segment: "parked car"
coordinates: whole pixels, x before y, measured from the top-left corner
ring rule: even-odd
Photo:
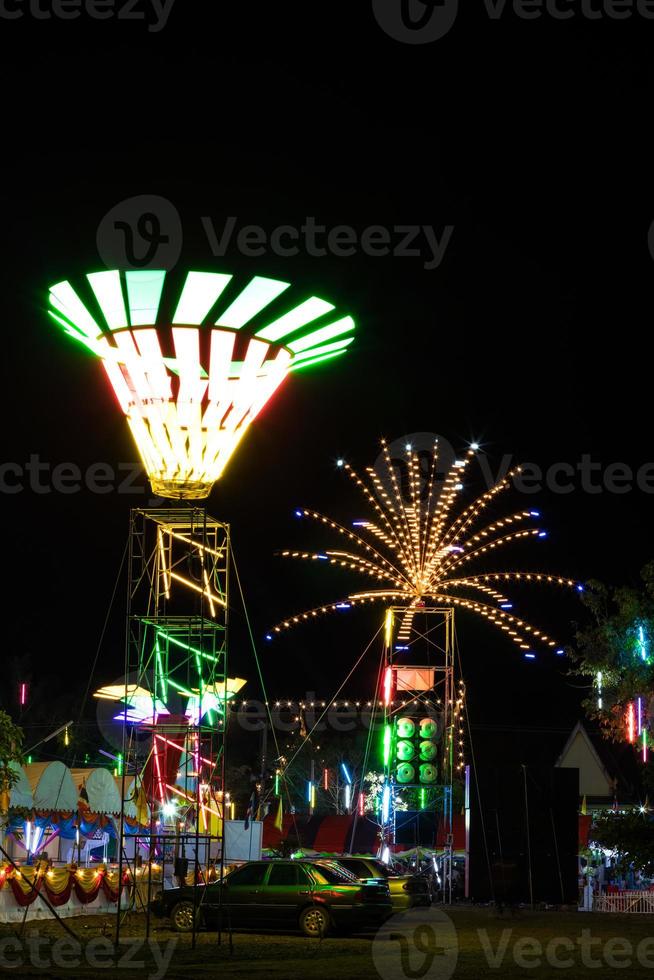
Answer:
[[[423,876],[412,874],[398,874],[381,861],[371,857],[351,856],[337,857],[338,864],[353,874],[361,881],[380,880],[386,881],[389,887],[394,911],[403,910],[417,906],[429,906],[431,902],[431,896],[428,883]]]
[[[393,912],[388,884],[378,879],[363,882],[334,862],[286,861],[248,862],[228,875],[222,881],[198,885],[195,906],[197,925],[232,927],[299,929],[307,936],[316,937],[327,935],[333,928],[356,929],[381,925]],[[193,929],[194,895],[192,885],[160,891],[150,904],[151,911],[158,916],[169,916],[174,930],[188,932]]]

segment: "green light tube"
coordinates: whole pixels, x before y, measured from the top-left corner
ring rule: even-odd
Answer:
[[[73,325],[65,319],[56,314],[51,310],[47,310],[49,316],[61,325],[69,336],[83,344],[96,355],[99,353],[97,342],[91,339],[81,332]]]
[[[300,370],[322,361],[336,357],[346,353],[346,349],[342,349],[324,355],[296,363],[292,362],[289,368],[290,371]]]
[[[197,272],[191,271],[187,276],[173,319],[173,324],[189,324],[200,325],[232,277],[231,275],[218,273]]]
[[[319,344],[330,340],[335,337],[347,332],[355,329],[355,322],[351,316],[347,316],[324,327],[305,335],[297,340],[289,342],[288,346],[294,353],[298,353]]]
[[[60,312],[76,327],[86,336],[93,339],[98,337],[102,332],[99,326],[90,314],[71,285],[68,281],[63,281],[51,287],[49,294],[51,304]]]
[[[155,646],[156,660],[157,662],[162,695],[162,700],[165,705],[167,698],[166,677],[161,657],[161,652],[159,646],[158,639],[155,639]],[[155,697],[157,693],[157,688],[156,677],[155,680]]]
[[[391,745],[392,735],[391,726],[387,724],[384,728],[383,737],[383,762],[386,767],[389,764],[391,751]]]
[[[99,304],[108,326],[112,330],[128,327],[128,319],[123,296],[119,270],[109,270],[101,272],[88,274],[87,278]]]
[[[256,336],[268,341],[275,342],[290,333],[303,326],[322,315],[334,309],[334,305],[316,297],[311,297],[261,330],[257,332]]]
[[[175,689],[186,695],[190,698],[196,698],[198,694],[196,694],[179,684],[171,678],[169,676],[168,680],[168,684],[172,685]]]
[[[164,631],[162,630],[157,630],[157,636],[160,636],[172,643],[196,655],[209,660],[215,663],[219,663],[219,658],[190,646],[178,640]]]
[[[294,358],[293,364],[321,354],[343,349],[350,345],[354,339],[354,336],[316,347],[298,354]]]
[[[125,273],[131,326],[155,325],[166,273],[161,270],[148,270],[138,271],[130,270]]]
[[[240,329],[279,295],[291,285],[289,283],[263,277],[255,276],[217,320],[215,325],[235,329]]]

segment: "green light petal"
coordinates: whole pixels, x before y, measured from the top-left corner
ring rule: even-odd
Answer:
[[[288,334],[314,320],[320,316],[334,309],[334,305],[327,302],[317,297],[312,297],[256,333],[256,336],[268,341],[275,342]]]
[[[293,363],[297,363],[314,356],[332,351],[340,350],[350,345],[354,339],[354,336],[313,348],[295,356]]]
[[[200,325],[231,279],[232,275],[216,273],[197,272],[191,271],[187,276],[173,319],[173,323]]]
[[[130,311],[131,326],[155,325],[166,273],[161,270],[153,270],[133,271],[126,271],[127,294]]]
[[[119,270],[111,270],[88,274],[87,278],[92,288],[109,328],[113,330],[128,326],[127,314],[123,297]]]
[[[279,295],[291,285],[278,280],[256,276],[251,281],[240,294],[222,314],[215,325],[236,329],[240,329]]]
[[[100,354],[97,342],[80,332],[76,327],[60,316],[49,309],[48,314],[63,327],[66,333],[74,339],[80,342],[96,355]]]
[[[296,364],[292,362],[289,369],[290,371],[299,370],[324,360],[330,359],[346,353],[345,348],[337,351],[314,358],[306,360]]]
[[[348,331],[355,329],[355,325],[354,320],[349,315],[339,320],[320,329],[306,335],[295,341],[288,342],[288,347],[296,353],[306,350],[320,343],[327,341]]]
[[[101,329],[88,311],[71,285],[68,281],[63,281],[51,287],[49,296],[51,304],[62,313],[87,337],[95,339],[102,333]]]

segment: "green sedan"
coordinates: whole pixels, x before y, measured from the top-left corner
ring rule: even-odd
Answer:
[[[194,901],[193,886],[169,889],[158,893],[149,906],[155,915],[169,917],[173,928],[181,932],[191,932],[195,913],[196,926],[277,929],[299,929],[305,936],[316,937],[325,936],[334,928],[352,930],[381,925],[393,912],[388,884],[381,880],[362,882],[334,862],[286,861],[250,862],[228,874],[223,881],[198,886]]]

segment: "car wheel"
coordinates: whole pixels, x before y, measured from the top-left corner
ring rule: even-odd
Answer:
[[[178,932],[191,932],[193,929],[193,918],[194,910],[192,901],[184,900],[175,904],[171,911],[170,917],[172,928]],[[199,909],[196,912],[196,927],[199,922]]]
[[[314,905],[306,908],[302,911],[299,921],[300,929],[304,935],[313,938],[318,938],[326,936],[329,932],[331,928],[331,923],[329,913],[323,907]]]

